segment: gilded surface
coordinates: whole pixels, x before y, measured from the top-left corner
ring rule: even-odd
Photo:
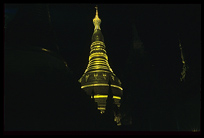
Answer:
[[[98,15],[98,7],[94,7],[96,8],[96,14],[94,19],[93,20],[94,26],[95,26],[94,30],[98,30],[97,29],[101,30],[100,26],[101,20]]]
[[[93,23],[95,27],[94,30],[92,37],[92,43],[90,47],[90,49],[89,62],[85,71],[81,78],[80,77],[79,81],[81,84],[81,89],[85,90],[85,92],[93,98],[94,98],[98,105],[98,110],[100,110],[102,114],[103,113],[105,112],[106,108],[106,101],[108,96],[109,88],[109,84],[111,87],[114,101],[117,106],[120,107],[120,102],[121,97],[123,94],[123,90],[121,86],[121,82],[113,72],[108,62],[108,57],[106,53],[107,53],[105,49],[106,48],[101,30],[100,26],[101,20],[98,16],[98,9],[96,6],[96,15],[94,19],[93,18]],[[94,96],[92,95],[94,90]]]

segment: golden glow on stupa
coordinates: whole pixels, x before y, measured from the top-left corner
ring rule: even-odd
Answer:
[[[81,84],[81,89],[83,89],[86,93],[88,95],[92,98],[94,98],[97,103],[98,107],[98,111],[99,109],[101,113],[104,113],[106,109],[106,101],[108,97],[109,88],[111,88],[113,94],[114,104],[116,104],[118,108],[119,106],[120,108],[120,103],[121,97],[123,94],[123,90],[121,86],[121,82],[120,81],[114,73],[109,64],[108,59],[107,53],[105,49],[106,47],[104,42],[104,38],[102,34],[100,25],[101,23],[101,19],[99,18],[98,11],[98,7],[94,7],[96,8],[96,14],[94,20],[93,18],[94,30],[92,37],[92,43],[90,47],[89,63],[83,75],[82,76],[79,80]],[[109,85],[110,82],[110,87]]]

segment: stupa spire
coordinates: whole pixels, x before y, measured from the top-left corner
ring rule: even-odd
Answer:
[[[100,27],[101,20],[98,15],[98,8],[96,5],[96,14],[94,20],[93,18],[93,23],[95,27],[94,30],[92,37],[92,41],[90,48],[89,62],[87,67],[84,73],[80,79],[78,80],[81,84],[81,89],[83,89],[86,93],[88,95],[92,98],[94,98],[95,102],[97,102],[98,108],[101,112],[102,113],[104,113],[106,109],[106,102],[109,92],[109,87],[111,87],[114,102],[118,107],[119,109],[120,105],[120,101],[123,94],[123,90],[121,86],[121,83],[119,79],[113,72],[109,64],[108,59],[107,53],[105,48],[106,48],[104,41],[104,40]],[[92,93],[93,91],[94,89],[94,93]]]
[[[96,14],[98,17],[98,8],[97,4],[95,8],[96,10]]]
[[[93,18],[93,23],[95,27],[94,30],[98,30],[96,29],[101,30],[100,26],[101,20],[98,15],[98,6],[95,7],[96,11],[96,14],[94,20]]]

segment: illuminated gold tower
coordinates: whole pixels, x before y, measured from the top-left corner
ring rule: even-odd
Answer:
[[[92,37],[92,43],[90,47],[89,63],[88,64],[87,68],[82,76],[79,80],[81,84],[81,88],[85,91],[87,95],[91,96],[91,98],[94,98],[98,105],[98,110],[100,110],[102,114],[103,113],[105,112],[106,108],[106,102],[108,95],[109,88],[109,84],[110,84],[113,94],[114,103],[119,107],[120,107],[120,101],[121,97],[123,94],[123,90],[121,86],[121,82],[120,81],[113,72],[108,62],[108,57],[105,49],[106,47],[104,42],[104,38],[102,34],[100,26],[101,20],[98,15],[98,7],[94,7],[96,8],[96,14],[94,20],[93,18],[93,23],[95,27],[94,30]]]

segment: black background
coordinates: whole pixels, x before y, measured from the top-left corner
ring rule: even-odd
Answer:
[[[123,86],[128,88],[128,84],[133,83],[137,91],[133,92],[124,89],[124,96],[129,95],[133,97],[131,102],[126,102],[126,106],[131,106],[132,118],[140,118],[136,124],[144,124],[141,126],[136,125],[135,129],[131,128],[131,130],[155,130],[159,131],[166,130],[179,130],[190,131],[194,129],[200,129],[200,108],[201,54],[201,4],[98,4],[99,12],[99,16],[102,21],[101,26],[102,32],[104,36],[106,47],[110,65],[114,72],[121,80]],[[87,65],[91,42],[91,38],[94,27],[92,20],[95,15],[95,4],[49,4],[50,13],[52,22],[56,35],[60,53],[67,62],[69,67],[73,72],[75,77],[79,79],[85,70]],[[139,86],[137,87],[137,81],[128,78],[127,74],[127,59],[133,45],[133,25],[135,25],[145,50],[145,58],[148,62],[143,63],[152,69],[154,74],[142,72],[142,76],[148,80],[152,80],[155,82],[144,84],[144,87]],[[184,57],[189,68],[187,71],[186,82],[180,82],[180,73],[182,70],[182,65],[178,40],[180,39],[183,47]],[[5,9],[6,21],[12,20],[18,8],[18,4],[6,4]],[[156,88],[150,92],[144,93],[145,87],[152,87]],[[135,66],[131,68],[141,69]]]

